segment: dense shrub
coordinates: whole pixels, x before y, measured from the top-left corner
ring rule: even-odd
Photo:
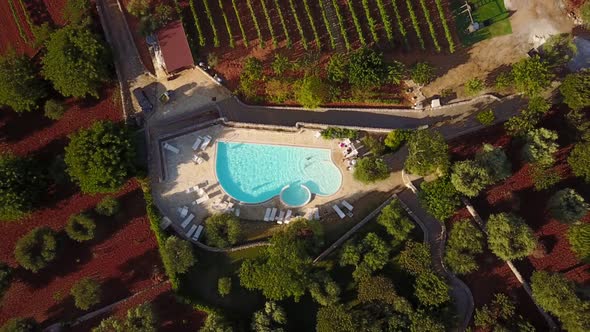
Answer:
[[[523,258],[531,254],[537,246],[537,241],[530,227],[526,225],[523,219],[512,214],[507,213],[491,214],[487,222],[488,242],[489,249],[500,258],[504,260],[510,260]]]
[[[484,144],[482,150],[476,154],[475,160],[479,166],[484,168],[493,183],[503,180],[511,176],[511,164],[505,152],[501,148],[497,148],[489,144]]]
[[[32,160],[25,158],[21,158],[11,155],[0,154],[0,220],[8,220],[20,218],[30,211],[38,201],[45,185],[45,179],[38,165]]]
[[[464,161],[460,161],[455,163],[452,168],[451,181],[456,190],[469,197],[477,197],[481,191],[492,182],[490,177],[486,169],[473,160],[466,160]]]
[[[582,178],[586,183],[590,183],[590,141],[586,142],[577,143],[572,150],[567,160],[572,170],[575,175]]]
[[[37,272],[42,269],[48,266],[51,262],[57,258],[58,248],[58,244],[55,231],[47,227],[39,227],[32,230],[17,241],[14,252],[17,262],[24,268],[33,272]]]
[[[37,109],[40,100],[47,96],[46,86],[37,74],[38,71],[31,59],[23,55],[18,55],[13,52],[10,52],[0,57],[0,105],[5,105],[11,108],[16,112],[28,112]]]
[[[588,213],[588,204],[585,202],[583,197],[579,195],[576,191],[570,188],[566,188],[555,193],[548,201],[548,209],[553,218],[565,223],[573,223],[577,222]]]
[[[389,234],[394,238],[397,243],[402,243],[408,236],[415,227],[414,223],[408,218],[405,211],[398,200],[393,200],[390,204],[383,208],[377,220],[380,225],[384,226],[388,234]]]
[[[291,98],[293,94],[293,87],[290,83],[280,79],[271,79],[266,82],[265,87],[265,91],[270,100],[277,103],[282,103]]]
[[[5,263],[1,262],[0,263],[0,301],[8,289],[9,288],[12,281],[13,273],[13,272],[12,268]]]
[[[358,300],[362,303],[369,303],[373,301],[379,301],[394,306],[402,299],[396,292],[393,282],[385,276],[373,276],[360,280],[358,287]]]
[[[381,158],[369,157],[365,157],[358,159],[356,166],[355,166],[353,175],[355,179],[361,182],[366,183],[373,183],[377,181],[387,179],[390,173],[388,167],[385,163]]]
[[[430,249],[428,244],[411,241],[407,241],[404,249],[400,253],[396,261],[403,270],[415,276],[431,271],[431,256]]]
[[[65,230],[68,236],[72,239],[78,242],[82,242],[94,239],[95,233],[96,225],[93,219],[88,216],[84,214],[79,214],[77,215],[70,216],[66,225]]]
[[[519,331],[535,331],[534,327],[528,322],[523,319],[519,316],[515,316],[516,312],[515,311],[516,307],[514,302],[507,296],[501,293],[496,293],[490,304],[486,304],[481,307],[476,309],[474,319],[475,326],[481,329],[498,331],[502,330]]]
[[[66,111],[66,108],[63,103],[58,101],[54,99],[51,99],[47,100],[44,106],[44,116],[52,120],[58,120],[63,116]]]
[[[111,196],[106,196],[97,204],[94,211],[100,215],[107,216],[113,216],[118,213],[119,209],[120,209],[120,205],[117,199]]]
[[[554,171],[551,165],[531,164],[530,175],[533,181],[534,189],[537,191],[545,190],[550,188],[554,186],[562,180],[561,175],[557,172]]]
[[[251,326],[252,331],[257,332],[280,331],[284,331],[284,328],[287,323],[287,319],[285,310],[274,301],[266,301],[264,308],[254,313],[252,321]]]
[[[242,235],[241,232],[240,221],[231,214],[214,214],[205,220],[205,235],[207,244],[221,248],[225,248],[235,244],[240,240]]]
[[[353,139],[357,139],[360,133],[356,130],[349,129],[345,128],[333,127],[329,127],[321,131],[321,136],[326,139],[334,139],[338,138],[343,139],[347,138],[353,140]]]
[[[89,14],[92,7],[90,0],[67,0],[65,6],[63,10],[63,18],[70,23],[75,24],[79,24],[84,25],[90,21],[90,16]]]
[[[582,224],[578,224],[570,226],[567,233],[567,237],[570,244],[572,250],[577,256],[580,260],[585,261],[590,260],[590,224],[586,223]]]
[[[101,288],[100,284],[96,281],[90,278],[83,278],[76,282],[72,287],[69,293],[73,296],[75,303],[76,307],[83,310],[87,310],[96,304],[100,303],[102,294]]]
[[[241,94],[247,98],[252,98],[256,96],[258,88],[258,82],[263,79],[263,67],[262,63],[258,58],[250,57],[245,60],[242,72],[240,76],[239,85],[238,89]]]
[[[543,58],[546,61],[553,67],[563,66],[570,62],[577,53],[577,47],[574,41],[573,35],[568,33],[562,33],[560,34],[556,34],[549,37],[542,46]]]
[[[275,54],[274,58],[272,62],[271,67],[273,71],[276,75],[281,75],[287,71],[287,70],[291,69],[292,65],[289,59],[285,56],[281,54]]]
[[[188,242],[175,236],[171,236],[166,239],[161,252],[170,263],[170,271],[176,274],[181,274],[187,272],[197,261],[193,251],[192,245]]]
[[[528,132],[525,138],[526,142],[523,147],[522,153],[523,155],[523,159],[528,162],[546,166],[553,164],[554,160],[553,154],[557,151],[558,147],[557,140],[558,136],[556,132],[548,130],[544,128],[538,128],[540,129],[535,129]]]
[[[335,331],[346,332],[357,332],[353,318],[343,305],[339,304],[320,307],[317,313],[316,326],[316,332],[331,332]]]
[[[41,328],[39,324],[32,318],[12,318],[5,322],[0,328],[0,332],[41,332]]]
[[[415,285],[415,294],[420,303],[426,306],[439,306],[449,301],[450,301],[449,288],[444,279],[432,272],[418,274]]]
[[[384,144],[380,139],[370,135],[366,135],[361,139],[361,143],[364,147],[368,149],[370,153],[377,157],[382,155],[386,152],[386,148]]]
[[[309,291],[312,298],[319,304],[323,306],[334,304],[339,302],[341,290],[338,284],[333,280],[330,277],[327,273],[316,273],[313,281],[309,285]]]
[[[369,48],[361,48],[351,54],[348,67],[349,71],[348,76],[348,80],[351,85],[364,88],[364,89],[381,85],[385,77],[386,71],[386,67],[383,61],[383,55]]]
[[[485,84],[482,80],[477,78],[473,78],[473,79],[468,80],[466,84],[465,85],[465,91],[469,96],[473,96],[478,94],[485,89]]]
[[[156,332],[157,330],[158,320],[151,304],[146,302],[128,310],[126,317],[122,320],[113,317],[103,320],[100,325],[92,329],[92,332]],[[204,327],[201,331],[205,331]]]
[[[395,84],[397,85],[401,84],[403,80],[406,76],[407,74],[407,70],[404,64],[398,61],[393,61],[387,68],[387,77],[386,82],[391,84]]]
[[[101,121],[93,124],[90,128],[81,130],[71,135],[69,144],[65,149],[65,161],[67,165],[67,172],[85,193],[113,192],[120,188],[133,172],[135,153],[130,135],[126,128],[112,122]]]
[[[488,126],[494,123],[495,119],[496,119],[494,111],[492,109],[488,109],[477,113],[476,118],[476,120],[480,123],[485,126]]]
[[[224,277],[218,279],[218,292],[220,296],[225,297],[225,296],[230,294],[231,292],[231,277]]]
[[[384,141],[385,146],[391,151],[396,151],[407,141],[411,134],[409,131],[402,129],[395,129],[388,133],[388,134]]]
[[[348,242],[343,248],[341,253],[340,262],[341,266],[351,265],[355,266],[355,270],[352,277],[356,280],[360,280],[370,275],[372,272],[380,270],[386,265],[389,258],[390,248],[384,240],[374,233],[368,233],[363,240],[358,243]]]
[[[537,95],[548,87],[552,76],[549,70],[548,65],[537,56],[536,55],[529,58],[525,58],[513,65],[512,74],[515,86],[518,91],[530,96],[535,96]]]
[[[566,104],[572,109],[577,110],[590,106],[590,70],[584,70],[583,72],[568,74],[559,88]]]
[[[412,68],[411,73],[411,77],[414,82],[420,85],[425,85],[429,83],[434,77],[434,67],[426,62],[419,62]]]
[[[409,155],[405,162],[405,169],[414,174],[423,176],[434,173],[439,175],[446,174],[450,164],[450,159],[448,150],[448,146],[444,138],[440,133],[427,130],[419,130],[411,135],[408,140],[408,147]]]
[[[466,274],[477,270],[478,266],[475,256],[483,252],[484,246],[484,236],[482,232],[473,225],[469,219],[465,219],[454,223],[448,237],[444,260],[447,266],[456,274]]]
[[[514,77],[513,77],[511,72],[502,72],[496,77],[495,82],[494,84],[496,89],[500,91],[505,92],[509,90],[513,87],[514,83]]]
[[[348,67],[349,63],[348,59],[345,54],[341,53],[336,53],[331,56],[327,66],[327,76],[330,81],[337,83],[341,83],[347,80],[349,71]]]
[[[441,222],[445,221],[453,215],[461,203],[460,196],[447,175],[430,182],[423,182],[420,186],[419,198],[421,203],[428,212],[428,213]]]
[[[320,77],[312,76],[307,76],[302,80],[300,84],[299,89],[296,94],[297,101],[304,107],[307,108],[314,109],[330,101],[331,95],[330,88]]]

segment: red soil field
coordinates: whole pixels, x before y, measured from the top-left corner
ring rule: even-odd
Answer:
[[[0,30],[0,54],[4,54],[7,50],[12,49],[19,53],[24,53],[30,56],[34,55],[36,51],[27,41],[21,38],[18,27],[13,15],[8,1],[2,1],[0,4],[0,26],[2,27]],[[32,33],[31,33],[26,21],[20,5],[17,0],[14,0],[14,9],[17,14],[20,21],[19,23],[28,39],[33,40]]]

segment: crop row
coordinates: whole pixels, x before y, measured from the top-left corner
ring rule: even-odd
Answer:
[[[257,34],[260,44],[259,44],[261,48],[265,47],[264,39],[263,39],[261,30],[254,10],[252,5],[251,0],[247,0],[247,5],[249,9]]]
[[[286,42],[288,48],[291,48],[292,44],[292,43],[285,20],[283,12],[281,8],[278,0],[274,0],[274,4],[278,14],[284,34],[285,34]]]
[[[29,45],[30,41],[25,32],[23,26],[22,28],[21,22],[16,11],[15,6],[13,2],[13,0],[8,0],[8,3],[14,20],[15,24],[16,25],[20,36],[23,41]]]
[[[205,39],[196,10],[194,3],[194,0],[189,0],[189,3],[190,7],[194,20],[196,29],[197,29],[199,44],[201,46],[205,46]]]
[[[386,33],[388,41],[392,41],[393,39],[393,30],[391,24],[390,18],[385,7],[383,0],[376,0],[377,4],[380,14]]]
[[[347,50],[351,51],[351,45],[348,38],[346,31],[344,19],[339,5],[337,1],[338,0],[332,0],[332,3],[336,14],[340,29],[342,37],[344,41]],[[320,2],[323,0],[319,0]]]
[[[330,40],[331,48],[334,49],[336,48],[336,40],[334,36],[330,27],[331,26],[328,19],[323,2],[323,0],[318,0],[318,2],[322,17],[324,24],[325,27],[328,33]]]
[[[272,25],[272,21],[269,14],[268,9],[266,5],[266,0],[260,0],[263,10],[264,15],[270,32],[272,42],[274,47],[276,48],[278,47],[278,43],[273,26]]]
[[[309,6],[308,0],[303,0],[304,7],[309,21],[312,28],[313,35],[316,42],[316,45],[319,50],[321,50],[321,43],[319,35],[314,21],[313,18],[311,10]]]
[[[441,51],[441,48],[438,42],[436,34],[433,23],[431,19],[429,11],[427,6],[425,0],[420,0],[420,2],[426,21],[429,28],[430,34],[432,38],[436,51],[439,52]]]
[[[394,11],[398,25],[399,30],[404,40],[405,45],[408,46],[407,32],[403,23],[403,21],[397,4],[397,0],[392,0],[392,3]]]
[[[223,18],[225,23],[226,28],[229,38],[229,46],[234,49],[235,45],[232,30],[227,16],[224,10],[222,0],[218,0],[219,7],[222,13]]]
[[[244,44],[245,47],[248,47],[249,45],[248,39],[238,11],[236,0],[232,0],[232,6],[237,19],[238,23],[242,36],[242,37]]]
[[[23,1],[24,0],[18,0],[19,3],[24,15],[26,21],[30,31],[33,32],[34,30],[34,25],[27,9]]]
[[[425,46],[423,38],[420,29],[419,25],[418,20],[414,11],[411,0],[406,0],[406,4],[409,12],[413,27],[415,31],[420,44],[421,49],[424,50]]]
[[[368,0],[362,0],[362,3],[367,21],[369,25],[370,31],[374,41],[377,43],[379,42],[379,36],[377,32],[376,21],[371,15],[370,13],[370,9],[369,5]]]
[[[441,0],[435,0],[440,19],[442,23],[445,34],[449,47],[449,52],[453,54],[455,50],[455,46],[453,38],[447,22]]]
[[[304,34],[303,28],[302,27],[301,22],[297,14],[297,10],[293,1],[294,0],[289,0],[289,3],[291,11],[296,23],[297,28],[299,32],[301,38],[301,42],[304,49],[306,50],[308,49],[307,40]]]
[[[218,34],[213,18],[210,8],[208,0],[203,0],[203,2],[208,19],[210,25],[213,33],[213,37],[214,45],[215,47],[219,47],[220,43]]]
[[[366,45],[366,41],[363,34],[361,27],[361,25],[353,5],[353,1],[347,1],[348,7],[352,17],[355,28],[359,37],[359,40],[362,45]]]

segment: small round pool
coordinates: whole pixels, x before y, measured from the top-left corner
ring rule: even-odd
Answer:
[[[281,201],[286,205],[290,207],[300,207],[306,205],[311,199],[311,192],[307,186],[300,184],[286,185],[281,191],[280,196]]]

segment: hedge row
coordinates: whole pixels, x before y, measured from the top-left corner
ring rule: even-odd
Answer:
[[[13,18],[18,29],[19,34],[21,38],[24,42],[28,44],[30,42],[22,26],[14,5],[13,0],[8,0],[8,2]]]
[[[417,18],[413,8],[411,0],[406,0],[407,7],[409,12],[412,23],[413,26],[420,44],[422,51],[423,49],[424,51],[425,47],[424,41],[422,36]]]
[[[222,13],[226,28],[229,38],[229,46],[232,48],[236,47],[235,46],[235,44],[232,31],[229,22],[228,18],[224,10],[223,4],[222,0],[218,0],[218,2],[220,9]]]
[[[282,9],[281,8],[278,0],[274,0],[275,7],[277,12],[278,13],[282,28],[285,35],[287,45],[288,49],[292,47],[292,41],[289,34],[287,26]]]
[[[308,46],[301,23],[301,22],[297,14],[297,11],[294,3],[293,0],[289,0],[289,3],[291,11],[296,23],[296,25],[300,35],[302,44],[304,49],[307,50]]]
[[[407,37],[407,32],[403,23],[403,21],[397,4],[397,0],[392,0],[392,3],[394,11],[398,25],[399,30],[404,40],[405,45],[407,46],[409,45]]]
[[[432,20],[427,6],[425,0],[420,0],[420,3],[427,23],[429,28],[430,34],[434,44],[436,51],[438,52],[442,51],[438,41]]]
[[[203,0],[203,2],[208,19],[210,25],[213,33],[213,37],[214,45],[215,47],[219,47],[220,45],[218,33],[214,22],[212,14],[210,9],[209,2],[208,0]]]
[[[345,23],[340,7],[337,0],[332,0],[332,2],[338,21],[341,33],[342,36],[347,50],[351,51],[351,46],[347,36],[345,25]],[[323,0],[319,0],[320,2]]]
[[[360,43],[364,46],[366,45],[366,41],[363,34],[361,27],[361,25],[353,5],[353,1],[347,1],[348,7],[352,17],[355,28],[358,34]]]
[[[266,0],[260,0],[263,10],[264,15],[270,32],[272,42],[274,47],[277,48],[278,46],[278,41],[277,41],[273,26],[272,25],[272,21],[269,14],[266,4]]]
[[[374,41],[377,43],[379,42],[379,36],[377,32],[376,20],[371,16],[368,0],[362,0],[362,3],[370,30],[372,36]]]
[[[445,36],[447,40],[449,47],[449,52],[453,54],[455,50],[455,46],[453,38],[451,32],[447,23],[447,21],[441,1],[442,0],[435,0],[439,15],[441,21],[445,32]]]
[[[248,7],[256,29],[258,38],[260,43],[260,47],[263,48],[265,47],[264,38],[263,40],[262,34],[256,15],[254,10],[252,6],[251,0],[247,0],[247,5]]]
[[[311,10],[309,6],[308,0],[303,0],[304,7],[309,21],[311,26],[314,37],[318,50],[321,50],[321,43],[318,31],[314,21],[313,18]]]
[[[388,41],[392,41],[393,39],[393,30],[391,24],[390,18],[385,7],[383,0],[376,0],[377,4],[387,37]]]
[[[205,46],[205,39],[199,20],[194,3],[194,0],[189,0],[189,3],[194,20],[196,29],[197,29],[198,34],[199,44],[201,46]]]

